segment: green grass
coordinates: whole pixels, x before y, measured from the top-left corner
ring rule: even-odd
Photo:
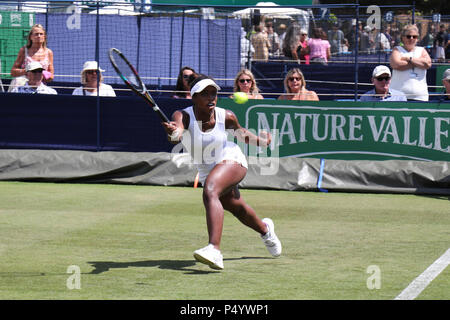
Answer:
[[[251,190],[242,190],[242,195],[261,217],[270,217],[274,220],[277,233],[283,244],[283,256],[277,259],[271,258],[256,233],[240,224],[231,214],[226,213],[222,244],[225,270],[218,272],[194,261],[192,252],[207,244],[206,222],[201,197],[201,189],[147,186],[0,182],[0,299],[264,299],[393,299],[411,282],[450,247],[450,208],[448,198],[407,195],[328,193]],[[417,299],[450,299],[450,267],[447,267],[422,293]],[[366,283],[369,275],[366,271],[370,265],[379,266],[382,288],[369,290]],[[72,275],[66,272],[71,264],[81,268],[81,289],[68,289],[65,282]]]

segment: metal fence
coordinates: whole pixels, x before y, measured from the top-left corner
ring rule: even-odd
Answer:
[[[55,81],[67,84],[79,82],[79,76],[84,60],[96,60],[106,69],[105,82],[118,83],[107,59],[107,48],[120,47],[138,67],[146,82],[159,88],[172,88],[175,84],[179,70],[184,66],[191,66],[197,71],[215,77],[223,87],[230,87],[237,72],[244,67],[252,69],[255,64],[308,64],[304,56],[293,57],[286,44],[295,42],[303,31],[311,39],[320,30],[321,37],[331,44],[331,56],[327,64],[347,64],[353,66],[345,71],[353,74],[354,84],[358,83],[358,66],[367,63],[388,63],[392,48],[401,43],[400,32],[404,25],[414,23],[419,27],[421,39],[419,43],[427,49],[436,65],[443,65],[450,61],[450,57],[437,57],[437,51],[440,26],[450,33],[450,16],[424,16],[417,14],[413,6],[388,6],[330,5],[287,7],[283,6],[263,5],[250,7],[238,6],[187,7],[183,5],[156,5],[91,1],[13,1],[0,3],[0,38],[1,74],[6,83],[10,77],[10,70],[20,48],[25,44],[30,27],[36,23],[42,24],[48,32],[48,47],[54,51]],[[261,33],[271,44],[264,53],[258,46],[258,38]],[[326,80],[337,81],[338,75],[334,76]],[[263,79],[267,76],[258,72],[258,77]]]

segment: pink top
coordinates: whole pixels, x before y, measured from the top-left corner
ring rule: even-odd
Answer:
[[[48,70],[49,64],[50,64],[49,57],[49,52],[47,48],[45,50],[45,58],[42,60],[35,60],[30,56],[28,54],[28,50],[25,46],[25,58],[22,64],[22,68],[26,69],[25,68],[25,66],[34,61],[36,61],[40,63],[44,69],[44,70]]]
[[[327,49],[330,48],[330,44],[328,41],[320,39],[312,38],[308,40],[308,45],[310,48],[310,58],[311,60],[315,58],[321,58],[325,59],[326,62],[327,60]]]
[[[309,65],[310,63],[310,54],[303,55],[299,54],[299,58],[302,60],[306,60],[301,62],[301,63]],[[301,42],[300,43],[301,47],[303,48],[307,47],[308,43],[306,39],[305,41]]]

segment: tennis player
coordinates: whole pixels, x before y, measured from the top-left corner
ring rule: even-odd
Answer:
[[[196,260],[209,266],[214,269],[220,270],[224,268],[223,259],[220,248],[224,217],[224,209],[229,211],[245,225],[259,233],[269,252],[276,257],[280,255],[282,250],[282,245],[275,233],[273,220],[266,218],[261,220],[241,196],[237,185],[243,180],[247,172],[248,165],[245,157],[238,145],[233,142],[227,140],[227,130],[231,129],[239,140],[259,146],[266,147],[271,143],[270,133],[264,132],[257,136],[241,126],[233,112],[216,106],[219,87],[211,77],[200,75],[190,84],[193,106],[174,112],[171,123],[162,123],[171,142],[176,143],[181,141],[192,157],[200,175],[199,180],[203,187],[203,200],[206,211],[206,215],[209,243],[206,247],[196,250],[194,256]],[[201,154],[201,159],[197,156]],[[198,152],[199,148],[202,152]]]

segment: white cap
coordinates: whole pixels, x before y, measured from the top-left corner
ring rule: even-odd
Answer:
[[[450,80],[450,69],[446,69],[444,73],[443,74],[443,79],[441,80]]]
[[[391,76],[391,72],[389,68],[388,67],[383,65],[378,65],[380,66],[375,67],[372,74],[372,77],[377,77],[383,74],[389,74],[387,75]]]
[[[203,79],[196,83],[192,88],[190,92],[192,97],[195,93],[197,93],[202,92],[206,87],[211,86],[215,87],[218,90],[222,89],[211,79]]]
[[[28,64],[27,64],[25,69],[26,71],[27,72],[40,69],[42,70],[44,69],[41,64],[37,61],[33,61]]]
[[[98,71],[102,72],[106,71],[98,67],[98,65],[97,61],[86,61],[83,66],[83,69],[81,73],[85,72],[87,70],[100,70]]]

